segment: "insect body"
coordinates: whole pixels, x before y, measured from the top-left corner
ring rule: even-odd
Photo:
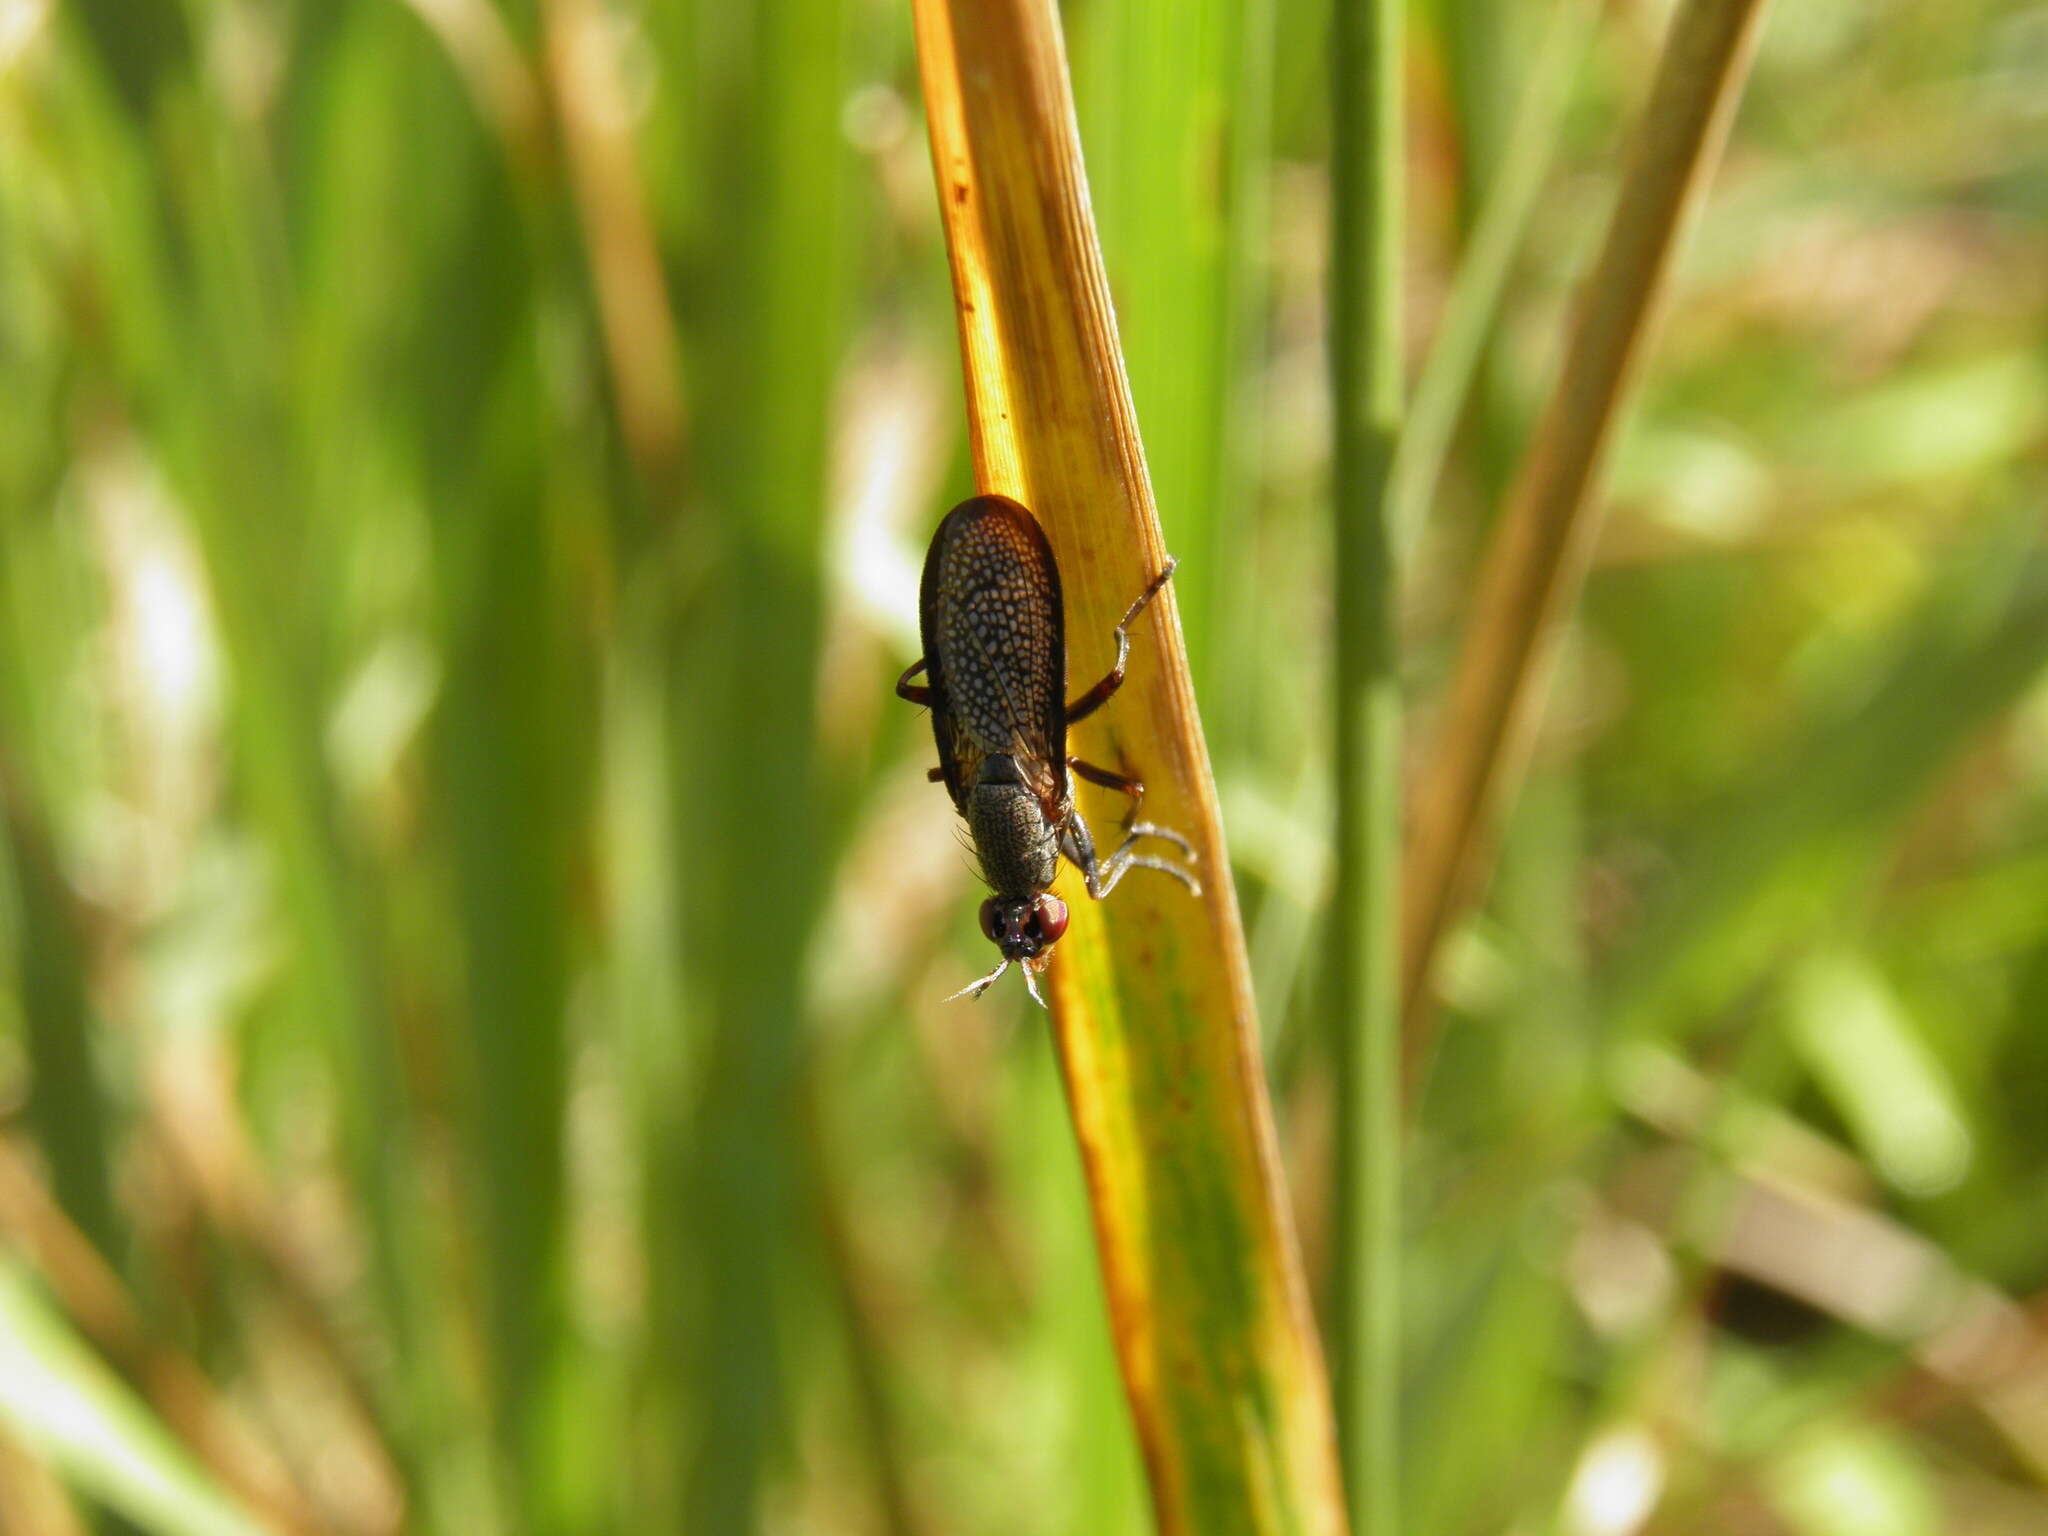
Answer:
[[[981,926],[1003,957],[995,969],[962,992],[980,996],[1014,960],[1023,965],[1028,991],[1042,1004],[1035,978],[1069,921],[1065,904],[1049,892],[1062,853],[1083,872],[1091,897],[1103,899],[1130,867],[1169,873],[1199,894],[1196,878],[1177,863],[1133,851],[1143,837],[1163,838],[1193,858],[1193,849],[1178,833],[1135,819],[1144,794],[1142,782],[1066,755],[1066,727],[1099,709],[1120,687],[1129,650],[1128,628],[1163,587],[1175,567],[1171,560],[1138,597],[1116,628],[1117,658],[1108,675],[1070,703],[1065,701],[1064,611],[1059,571],[1044,533],[1028,510],[1008,497],[986,495],[961,503],[939,524],[923,569],[920,609],[924,656],[898,678],[898,695],[930,709],[940,763],[930,776],[943,782],[968,827],[992,894],[981,906]],[[1074,805],[1069,772],[1128,795],[1132,803],[1123,841],[1106,859],[1098,860],[1090,832]]]

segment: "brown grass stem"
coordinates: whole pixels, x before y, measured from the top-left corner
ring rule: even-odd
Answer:
[[[1763,0],[1686,0],[1674,18],[1597,261],[1576,306],[1558,378],[1484,560],[1465,637],[1440,725],[1416,784],[1403,876],[1403,1016],[1407,1069],[1412,1083],[1427,1046],[1435,958],[1453,924],[1483,887],[1491,829],[1524,769],[1557,631],[1578,593],[1598,524],[1600,474],[1649,346],[1679,240],[1698,206],[1728,130],[1754,48]]]

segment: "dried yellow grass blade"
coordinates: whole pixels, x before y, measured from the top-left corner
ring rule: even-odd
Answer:
[[[1440,726],[1416,785],[1402,879],[1402,984],[1406,1064],[1412,1081],[1423,1059],[1432,1012],[1435,958],[1454,924],[1483,886],[1490,830],[1527,760],[1554,639],[1580,588],[1598,525],[1600,476],[1651,339],[1678,244],[1718,161],[1756,45],[1764,0],[1685,0],[1674,17],[1597,262],[1577,303],[1558,377],[1486,554]]]
[[[1163,1532],[1341,1532],[1345,1527],[1326,1382],[1282,1188],[1260,1057],[1248,963],[1171,585],[1135,631],[1128,682],[1112,705],[1076,729],[1070,751],[1141,775],[1150,790],[1145,813],[1194,839],[1206,893],[1198,900],[1173,881],[1139,873],[1097,904],[1068,870],[1060,890],[1074,916],[1050,971],[1054,1026],[1088,1182],[1120,1361]],[[1071,675],[1078,689],[1112,661],[1111,628],[1165,557],[1089,208],[1063,47],[1050,0],[917,0],[917,31],[937,184],[948,238],[962,342],[973,456],[980,490],[1013,495],[1036,512],[1064,573]]]

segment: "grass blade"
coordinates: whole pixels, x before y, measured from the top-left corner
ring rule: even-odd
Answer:
[[[690,997],[707,1023],[685,1181],[688,1223],[671,1258],[698,1288],[689,1366],[696,1418],[682,1525],[703,1532],[755,1529],[773,1457],[794,1430],[802,1374],[788,1347],[789,1234],[802,1220],[797,1116],[806,1016],[802,947],[824,893],[832,826],[825,787],[831,770],[815,747],[829,397],[844,335],[844,255],[852,230],[837,115],[848,88],[847,7],[839,0],[764,0],[751,6],[718,8],[748,51],[703,121],[703,175],[736,216],[716,219],[702,234],[691,372],[715,381],[693,415],[693,442],[720,576],[686,620],[674,672],[689,707],[675,710],[678,839],[674,880],[684,899]]]
[[[283,1530],[306,1533],[325,1526],[275,1451],[188,1358],[147,1325],[124,1284],[99,1251],[39,1185],[33,1165],[10,1139],[0,1139],[0,1236],[19,1256],[25,1286],[31,1264],[56,1303],[109,1363],[143,1394],[147,1406],[230,1496],[244,1500]]]
[[[1078,115],[1093,149],[1091,169],[1100,239],[1117,306],[1119,336],[1134,399],[1148,425],[1146,465],[1185,567],[1176,575],[1192,667],[1207,689],[1218,583],[1219,515],[1236,428],[1231,415],[1233,218],[1243,191],[1241,169],[1227,160],[1230,136],[1243,130],[1233,78],[1258,17],[1214,0],[1189,5],[1129,4],[1085,9],[1074,39]]]
[[[17,973],[24,1041],[31,1067],[28,1110],[49,1169],[53,1193],[71,1220],[106,1254],[122,1252],[106,1157],[112,1127],[90,1048],[92,1014],[87,989],[84,937],[76,920],[75,907],[40,817],[28,806],[28,788],[13,766],[14,756],[0,742],[0,880],[0,917],[12,916],[12,923],[0,927],[0,952]]]
[[[147,1531],[168,1536],[256,1536],[265,1529],[194,1465],[166,1431],[68,1329],[13,1262],[0,1260],[0,1414],[29,1448],[63,1470],[68,1478]]]
[[[1347,1490],[1361,1530],[1386,1536],[1399,1530],[1400,1066],[1398,864],[1401,829],[1401,704],[1396,628],[1397,597],[1394,462],[1403,406],[1402,263],[1402,6],[1399,0],[1335,6],[1332,75],[1330,348],[1333,413],[1335,882],[1326,933],[1338,1127],[1331,1227],[1336,1250],[1332,1315],[1340,1436]]]
[[[1168,882],[1126,885],[1109,904],[1090,903],[1069,871],[1061,878],[1074,918],[1051,972],[1055,1030],[1088,1180],[1119,1355],[1163,1531],[1339,1531],[1345,1528],[1326,1393],[1279,1173],[1258,1055],[1250,976],[1171,586],[1136,639],[1128,681],[1114,708],[1077,731],[1076,751],[1143,770],[1150,814],[1191,834],[1201,852],[1207,895],[1199,902]],[[1062,566],[1078,673],[1102,658],[1116,618],[1165,557],[1087,203],[1062,42],[1048,0],[967,5],[921,0],[915,9],[928,119],[961,327],[973,455],[979,488],[1017,496],[1038,513]]]
[[[1512,265],[1556,150],[1562,119],[1597,16],[1588,0],[1562,0],[1531,63],[1513,121],[1456,272],[1403,424],[1394,472],[1395,528],[1399,551],[1406,554],[1420,537],[1459,421],[1481,371]]]
[[[1409,1069],[1420,1061],[1430,1010],[1430,977],[1435,954],[1455,919],[1482,883],[1482,852],[1490,821],[1522,768],[1541,695],[1540,685],[1559,621],[1574,600],[1598,523],[1599,485],[1604,462],[1644,357],[1680,234],[1699,203],[1733,115],[1762,16],[1762,0],[1687,0],[1674,19],[1598,260],[1578,303],[1559,378],[1519,473],[1480,575],[1470,621],[1427,770],[1420,776],[1404,870],[1403,1007]]]

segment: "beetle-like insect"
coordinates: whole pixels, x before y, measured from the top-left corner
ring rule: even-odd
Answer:
[[[1187,868],[1133,849],[1144,837],[1163,839],[1192,859],[1195,850],[1179,833],[1136,819],[1145,791],[1141,781],[1066,755],[1066,728],[1100,708],[1121,687],[1130,648],[1128,629],[1162,589],[1176,566],[1171,559],[1132,604],[1116,628],[1116,662],[1106,676],[1070,703],[1065,702],[1064,608],[1060,575],[1045,534],[1028,509],[1008,497],[983,494],[962,503],[941,520],[922,571],[920,611],[924,656],[897,679],[899,696],[929,708],[940,762],[928,777],[944,784],[969,829],[991,894],[980,906],[981,927],[1003,956],[994,970],[953,996],[982,995],[1014,960],[1021,963],[1031,997],[1044,1006],[1035,979],[1069,922],[1066,905],[1049,891],[1062,853],[1083,872],[1090,896],[1102,900],[1131,867],[1159,870],[1180,880],[1199,896],[1201,886]],[[1074,802],[1069,772],[1131,798],[1122,844],[1098,861],[1091,835]],[[921,670],[929,675],[924,685],[911,682]]]

